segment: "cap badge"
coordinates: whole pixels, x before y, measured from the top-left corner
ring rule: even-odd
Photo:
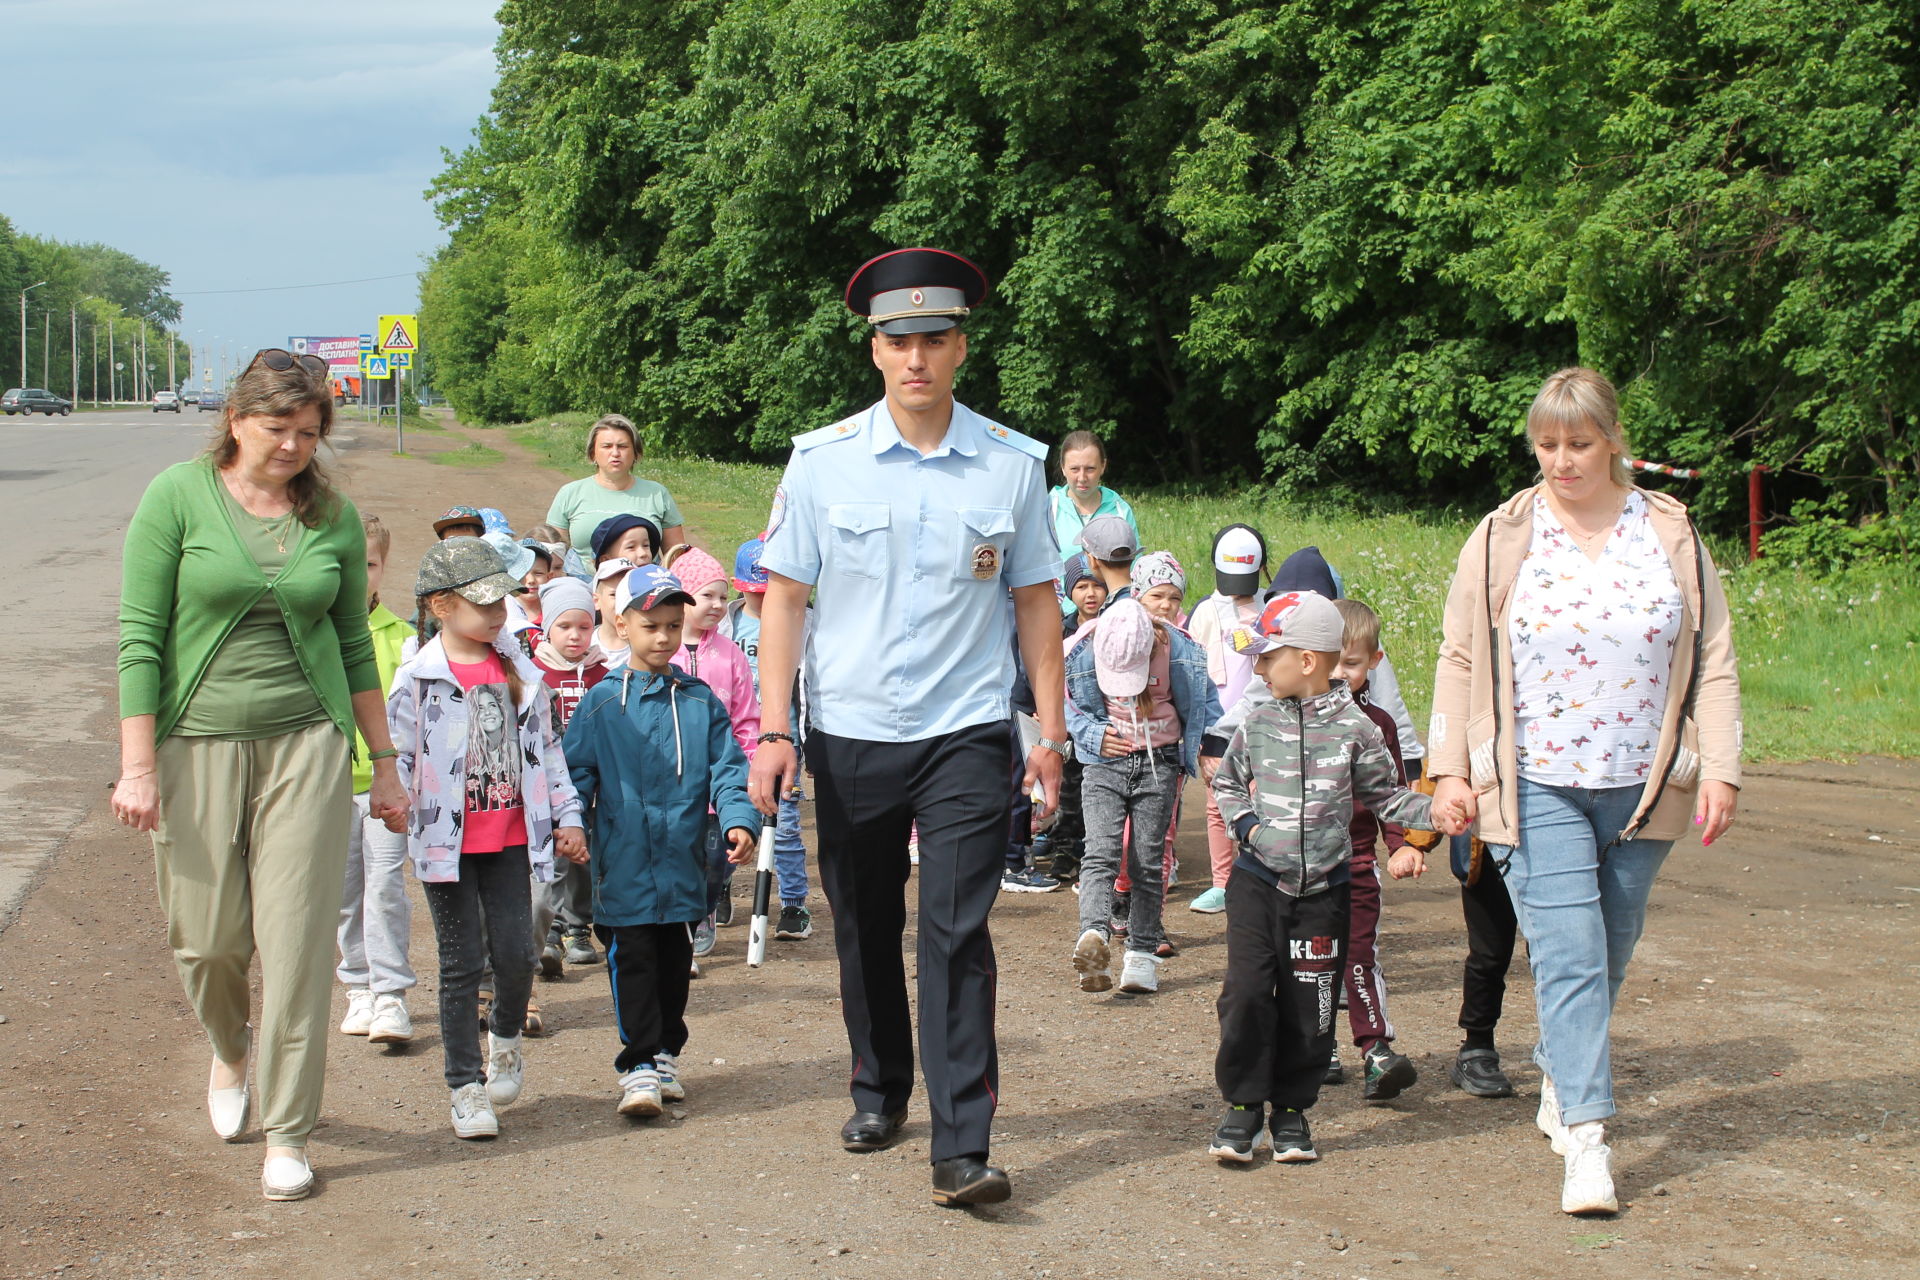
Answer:
[[[984,542],[975,546],[971,553],[971,571],[974,578],[983,581],[991,580],[998,575],[1000,559],[1000,550],[994,543]]]
[[[913,306],[919,307],[924,305],[924,295],[921,290],[916,289],[911,292],[910,299]]]

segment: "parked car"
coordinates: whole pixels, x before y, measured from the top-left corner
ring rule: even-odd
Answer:
[[[154,412],[169,411],[177,413],[183,412],[183,407],[180,396],[175,392],[168,390],[154,392],[150,408]]]
[[[220,391],[203,391],[198,395],[197,406],[200,411],[219,410],[224,407],[225,395]]]
[[[57,414],[65,415],[71,412],[73,402],[43,389],[15,389],[7,389],[0,397],[0,411],[10,416],[19,413],[30,414],[38,411],[50,416]]]

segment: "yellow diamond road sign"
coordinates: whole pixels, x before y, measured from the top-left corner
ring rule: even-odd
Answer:
[[[376,332],[379,353],[386,354],[401,352],[412,353],[419,350],[417,315],[410,314],[400,315],[384,315],[380,317]]]

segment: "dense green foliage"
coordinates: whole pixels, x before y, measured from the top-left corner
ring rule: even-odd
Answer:
[[[116,383],[123,398],[133,395],[134,349],[143,342],[149,373],[143,392],[167,387],[169,326],[180,319],[180,304],[168,293],[169,273],[102,243],[68,244],[17,233],[8,219],[0,215],[0,384],[44,387],[64,396],[74,393],[77,372],[79,399],[93,400],[96,385],[103,400]],[[27,294],[27,367],[23,384],[20,366],[20,290],[44,280]],[[183,341],[175,348],[176,383],[185,381],[191,371]],[[111,373],[115,363],[127,368]]]
[[[1904,548],[1920,461],[1920,208],[1914,6],[1894,0],[1369,0],[1227,5],[1217,0],[933,0],[913,6],[870,0],[508,0],[492,111],[432,189],[452,240],[429,270],[422,306],[435,337],[435,383],[464,415],[496,421],[560,409],[620,408],[672,449],[762,457],[874,393],[859,327],[838,301],[849,268],[886,247],[924,242],[966,251],[997,277],[997,293],[975,317],[963,398],[1044,439],[1081,426],[1103,432],[1129,481],[1259,476],[1283,491],[1479,501],[1531,473],[1518,423],[1545,373],[1581,361],[1616,379],[1639,456],[1708,469],[1685,494],[1730,529],[1754,461],[1774,467],[1776,503],[1843,527],[1886,514],[1866,545]]]

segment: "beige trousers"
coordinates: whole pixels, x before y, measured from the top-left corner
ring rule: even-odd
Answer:
[[[348,745],[330,721],[276,737],[252,741],[172,736],[159,745],[156,758],[161,817],[154,841],[160,902],[168,920],[168,938],[185,990],[218,1058],[231,1063],[246,1056],[249,1046],[249,968],[257,949],[262,969],[262,1015],[254,1058],[255,1092],[269,1145],[303,1147],[319,1113],[323,1090],[334,944],[353,806]]]

